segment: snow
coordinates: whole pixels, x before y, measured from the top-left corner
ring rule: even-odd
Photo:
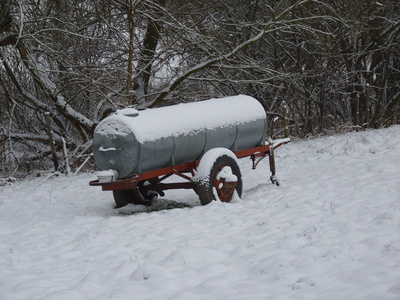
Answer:
[[[243,95],[239,95],[224,98],[212,99],[197,102],[187,103],[140,111],[130,108],[123,110],[118,110],[117,113],[110,116],[100,122],[96,129],[95,133],[103,135],[120,135],[124,136],[132,132],[139,143],[158,140],[165,137],[193,134],[203,130],[213,130],[246,123],[257,120],[266,118],[265,112],[261,104],[255,99],[249,96]],[[161,122],[156,122],[153,120],[161,120]]]
[[[99,149],[99,151],[104,152],[113,151],[115,151],[118,150],[114,147],[112,147],[104,148],[102,145]]]
[[[125,137],[126,136],[130,133],[130,131],[128,127],[124,126],[124,123],[118,118],[111,116],[104,120],[107,120],[107,122],[100,122],[98,126],[97,126],[95,130],[95,134],[106,135],[113,135],[114,137],[119,136]]]
[[[272,144],[272,145],[274,148],[278,146],[279,144],[291,142],[289,141],[292,139],[288,138],[283,138],[281,139],[271,140]]]
[[[230,150],[225,148],[214,148],[209,150],[201,157],[201,158],[200,162],[196,171],[195,170],[195,175],[192,180],[196,182],[201,182],[204,184],[208,184],[209,182],[209,176],[212,168],[217,158],[225,155],[232,158],[233,159],[237,162],[239,161],[238,160],[234,153]]]
[[[126,109],[121,109],[116,111],[116,114],[121,114],[127,116],[135,117],[139,115],[139,111],[134,108],[124,108]]]
[[[206,206],[200,206],[196,195],[190,190],[169,191],[150,208],[133,205],[114,210],[112,194],[88,185],[89,180],[96,179],[94,174],[42,177],[0,186],[0,300],[29,300],[146,299],[158,300],[171,299],[317,299],[340,300],[344,299],[391,300],[400,299],[400,125],[389,128],[292,142],[276,151],[277,169],[282,184],[279,188],[269,182],[268,160],[261,161],[257,169],[251,171],[251,162],[246,158],[239,160],[244,182],[243,199],[232,203],[213,202]]]
[[[226,182],[237,182],[238,179],[237,176],[232,173],[232,169],[230,167],[226,166],[222,168],[221,171],[217,174],[216,179],[219,180],[222,178],[225,179]],[[222,183],[220,183],[221,186],[218,188],[222,188]]]
[[[118,174],[116,170],[111,169],[109,170],[105,170],[96,172],[97,180],[98,178],[99,182],[109,182],[115,180],[117,177],[118,179]]]

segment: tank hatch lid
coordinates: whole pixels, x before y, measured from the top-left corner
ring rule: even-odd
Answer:
[[[124,108],[126,109],[122,109],[116,110],[116,114],[118,115],[122,115],[132,117],[137,117],[139,115],[139,111],[134,108]]]

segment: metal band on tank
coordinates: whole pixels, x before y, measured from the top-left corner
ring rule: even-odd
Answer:
[[[138,142],[139,147],[138,156],[138,173],[141,173],[141,164],[140,166],[141,160],[141,151],[142,153],[141,149],[141,145],[142,146],[140,142]]]
[[[174,165],[175,165],[175,160],[174,155],[176,147],[176,137],[172,136],[173,147],[170,160],[171,160],[171,164]]]
[[[234,143],[232,147],[233,149],[231,150],[236,151],[237,151],[237,147],[236,143],[239,131],[240,130],[238,125],[237,124],[235,125],[236,129],[235,134]]]
[[[264,128],[263,139],[261,144],[263,147],[266,143],[267,135],[268,124],[267,123],[267,116],[264,121]]]

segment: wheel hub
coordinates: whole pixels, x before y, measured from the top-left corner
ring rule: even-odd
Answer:
[[[232,169],[228,166],[224,165],[219,168],[219,169],[215,178],[214,183],[214,187],[216,190],[219,199],[223,202],[228,202],[232,199],[235,189],[237,185],[237,177],[232,173]]]

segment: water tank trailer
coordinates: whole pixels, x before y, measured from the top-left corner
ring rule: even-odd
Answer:
[[[230,201],[235,194],[240,198],[242,191],[242,176],[236,159],[249,156],[253,160],[253,169],[263,157],[270,156],[271,182],[276,183],[273,150],[289,141],[289,139],[266,142],[266,115],[263,107],[254,97],[240,95],[235,96],[182,104],[139,111],[131,108],[120,110],[101,121],[95,129],[93,141],[93,152],[95,161],[99,169],[98,178],[89,183],[94,186],[101,186],[104,191],[112,190],[117,207],[125,206],[129,203],[149,205],[153,199],[159,195],[163,196],[165,190],[182,188],[193,189],[198,195],[202,204],[207,204],[213,200]],[[185,182],[164,183],[164,180],[174,174],[180,176]]]

